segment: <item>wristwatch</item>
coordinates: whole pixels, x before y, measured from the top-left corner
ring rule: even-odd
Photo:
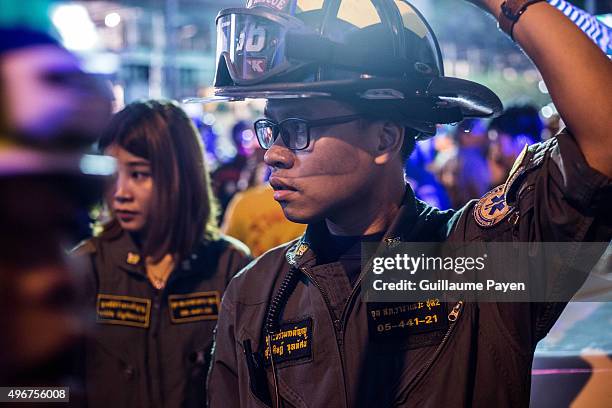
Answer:
[[[513,40],[513,30],[514,26],[526,9],[531,5],[546,0],[505,0],[501,6],[501,11],[498,18],[498,22],[499,28],[509,35]]]

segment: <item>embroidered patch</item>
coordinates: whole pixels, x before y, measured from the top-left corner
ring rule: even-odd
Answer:
[[[287,322],[282,324],[279,331],[271,335],[271,340],[272,346],[271,348],[266,336],[266,348],[264,352],[265,364],[271,365],[270,356],[270,348],[272,351],[275,365],[286,361],[312,358],[312,318],[307,318],[297,322]]]
[[[511,212],[513,208],[507,205],[503,191],[504,189],[504,185],[500,185],[483,196],[474,207],[473,215],[478,225],[482,227],[490,227],[496,225],[501,221]]]
[[[97,322],[105,324],[114,324],[121,325],[144,328],[148,328],[150,320],[151,300],[148,299],[126,296],[103,294],[97,294]]]
[[[128,252],[126,260],[127,263],[131,265],[136,265],[140,262],[140,258],[139,254],[130,252]]]
[[[220,302],[220,293],[217,291],[210,291],[206,292],[200,292],[183,295],[169,295],[168,298],[171,322],[175,323],[184,323],[203,320],[216,320],[218,317]]]
[[[368,313],[368,325],[370,340],[376,343],[391,343],[396,344],[400,342],[408,348],[424,347],[439,342],[448,328],[447,307],[438,298],[428,299],[424,302],[402,303],[368,303],[367,309]]]
[[[295,254],[298,257],[304,256],[302,255],[309,249],[308,245],[304,244],[300,244],[300,245],[297,250]]]
[[[309,248],[309,246],[301,241],[299,241],[292,246],[286,254],[286,259],[289,264],[294,265],[298,260],[300,258],[306,253]]]

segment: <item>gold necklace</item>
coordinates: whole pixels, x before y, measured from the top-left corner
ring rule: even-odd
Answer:
[[[169,253],[157,263],[153,264],[150,258],[146,258],[146,268],[147,276],[154,287],[158,290],[160,290],[165,287],[167,281],[171,273],[174,268],[174,264],[173,257]]]

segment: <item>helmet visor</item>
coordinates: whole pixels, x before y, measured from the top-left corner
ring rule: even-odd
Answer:
[[[287,69],[291,66],[286,57],[285,46],[285,35],[290,28],[299,24],[295,19],[287,15],[283,16],[275,15],[268,16],[269,12],[262,10],[229,9],[221,12],[217,19],[217,61],[224,57],[231,79],[238,84],[254,84]]]

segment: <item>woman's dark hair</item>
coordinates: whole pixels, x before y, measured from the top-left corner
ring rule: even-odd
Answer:
[[[203,238],[213,239],[218,233],[216,222],[217,212],[217,205],[211,190],[210,178],[205,162],[202,143],[196,130],[191,121],[182,109],[174,101],[160,101],[150,100],[135,102],[127,106],[113,117],[98,143],[99,149],[103,151],[112,145],[116,145],[135,155],[150,160],[154,185],[153,200],[147,222],[147,233],[143,241],[143,253],[157,261],[167,254],[177,254],[180,260],[189,256],[195,244]]]

